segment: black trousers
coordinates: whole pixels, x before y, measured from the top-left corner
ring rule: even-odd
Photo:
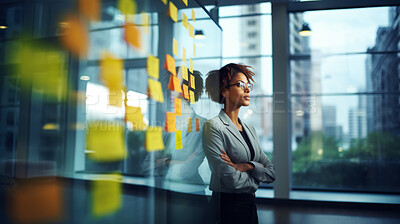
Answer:
[[[212,209],[211,216],[213,219],[212,223],[231,224],[245,224],[249,223],[254,224],[258,224],[257,208],[256,207],[254,194],[235,194],[227,193],[213,192],[212,196],[210,209]]]

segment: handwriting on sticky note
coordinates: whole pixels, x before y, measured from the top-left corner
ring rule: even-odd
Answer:
[[[124,14],[125,15],[130,15],[137,14],[137,6],[136,1],[132,0],[118,0],[117,6],[120,12]]]
[[[162,128],[157,126],[151,126],[146,130],[145,143],[145,147],[148,152],[163,150],[165,148],[162,137]]]
[[[186,49],[183,47],[182,57],[182,61],[186,64]]]
[[[141,111],[141,107],[136,107],[126,106],[125,112],[126,116],[126,120],[127,122],[131,122],[133,129],[134,130],[145,130],[146,126],[148,126],[144,123],[143,116],[143,115]]]
[[[166,60],[165,58],[164,68],[174,75],[175,77],[176,75],[175,60],[171,55],[167,54],[166,55]]]
[[[148,87],[149,97],[150,97],[158,102],[162,103],[164,100],[163,94],[162,87],[160,82],[152,79],[148,79]]]
[[[182,65],[182,76],[184,80],[188,81],[188,68],[184,65]]]
[[[194,89],[195,89],[195,79],[194,75],[190,75],[190,87]]]
[[[182,13],[182,24],[184,28],[185,26],[186,30],[188,27],[188,22],[189,24],[188,19],[188,18],[185,13]]]
[[[173,39],[173,54],[176,56],[178,56],[178,42],[174,37]]]
[[[100,78],[107,87],[111,89],[122,89],[123,77],[123,64],[122,60],[117,58],[113,55],[109,53],[104,53],[100,62],[101,73],[100,74]]]
[[[98,217],[105,216],[111,214],[115,212],[122,207],[122,186],[120,180],[115,180],[109,179],[111,180],[93,180],[91,185],[92,187],[91,191],[92,197],[92,214]]]
[[[181,116],[181,111],[182,103],[181,99],[177,98],[175,98],[174,101],[175,115],[177,116]]]
[[[179,79],[175,76],[171,75],[170,78],[169,84],[168,85],[168,89],[172,90],[173,91],[182,92],[182,89],[181,88]]]
[[[193,38],[195,37],[194,34],[195,36],[194,29],[193,25],[189,23],[188,25],[189,31],[189,36]]]
[[[151,55],[149,55],[147,59],[147,71],[148,75],[156,79],[160,78],[159,77],[159,60],[158,58]]]
[[[192,59],[189,59],[189,70],[192,74],[193,72],[193,63]]]
[[[194,92],[191,90],[189,90],[190,94],[190,103],[193,104],[195,103],[195,99]]]
[[[172,2],[171,0],[169,3],[169,11],[168,9],[169,15],[174,22],[177,22],[177,8]]]
[[[192,119],[190,116],[188,119],[188,132],[192,132]]]
[[[125,158],[125,152],[126,152],[124,136],[124,127],[120,124],[115,122],[107,121],[94,121],[89,123],[86,135],[86,149],[92,152],[87,155],[90,159],[101,162],[106,162],[119,161]]]
[[[124,36],[125,40],[129,45],[135,47],[133,48],[140,49],[141,47],[141,38],[139,28],[135,24],[127,22],[124,27]]]
[[[170,112],[166,112],[166,130],[169,132],[175,132],[176,130],[175,113]]]
[[[182,85],[183,91],[183,96],[184,98],[189,100],[189,97],[188,86],[184,84]]]
[[[176,150],[182,149],[183,148],[182,141],[182,132],[181,130],[177,130],[175,133],[176,141]]]
[[[200,129],[199,118],[196,118],[196,132],[200,131]]]

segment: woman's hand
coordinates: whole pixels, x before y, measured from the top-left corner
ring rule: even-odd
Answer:
[[[238,170],[242,172],[249,172],[253,170],[254,168],[254,166],[252,164],[248,163],[240,163],[236,164],[232,162],[227,154],[223,149],[222,152],[220,155],[223,160],[229,165]]]

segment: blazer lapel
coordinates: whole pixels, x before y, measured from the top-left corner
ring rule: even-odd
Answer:
[[[246,149],[248,148],[247,144],[239,132],[239,130],[238,130],[230,119],[222,109],[219,114],[219,116],[221,120],[226,126],[226,127],[230,133],[238,139]],[[246,150],[248,157],[250,157],[250,155],[249,150]]]

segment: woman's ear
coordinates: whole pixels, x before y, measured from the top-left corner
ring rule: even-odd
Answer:
[[[229,97],[229,93],[228,89],[224,89],[222,92],[222,96],[225,98]]]

